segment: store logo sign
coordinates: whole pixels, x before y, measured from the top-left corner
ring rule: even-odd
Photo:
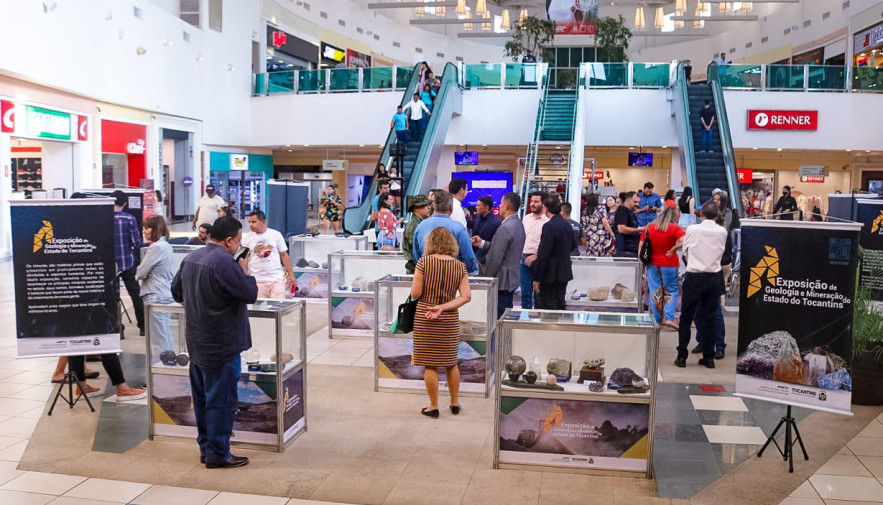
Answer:
[[[274,47],[278,48],[287,44],[287,33],[280,31],[273,31],[272,36],[273,41],[272,43]]]
[[[12,101],[0,100],[0,132],[7,133],[15,133],[15,105]]]
[[[883,211],[881,211],[879,216],[872,221],[871,230],[871,234],[877,234],[883,227]]]
[[[753,180],[753,169],[737,169],[737,177],[738,183],[743,184],[750,184]]]
[[[779,260],[777,252],[775,248],[768,246],[764,246],[768,254],[762,258],[755,267],[750,268],[749,283],[747,293],[748,298],[752,296],[761,290],[763,277],[769,284],[775,286],[779,273]]]
[[[229,169],[239,171],[244,171],[248,170],[248,155],[244,154],[238,155],[234,153],[231,157],[231,165]]]
[[[748,110],[748,130],[817,130],[818,120],[818,111],[756,110]]]
[[[31,106],[26,106],[25,110],[26,114],[26,134],[33,137],[63,140],[71,140],[72,135],[71,120],[71,115],[67,113]]]
[[[88,141],[89,118],[86,116],[79,115],[81,116],[77,116],[77,135],[79,141]]]
[[[823,176],[803,176],[800,178],[801,182],[808,183],[824,183],[825,181],[825,177]]]
[[[46,220],[42,220],[43,225],[34,236],[33,243],[33,252],[35,253],[42,249],[45,243],[51,244],[53,240],[54,234],[53,228],[51,222]]]

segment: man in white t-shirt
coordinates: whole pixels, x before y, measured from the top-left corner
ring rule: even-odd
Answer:
[[[266,217],[263,211],[257,210],[249,214],[248,221],[251,232],[242,236],[241,245],[249,248],[250,252],[248,256],[248,274],[255,277],[258,288],[258,298],[284,299],[287,288],[294,279],[291,261],[285,240],[281,233],[267,227]]]
[[[192,229],[196,230],[198,225],[205,223],[212,224],[219,218],[219,210],[227,205],[224,199],[215,193],[215,188],[211,183],[205,187],[205,193],[200,200],[192,224]]]
[[[453,205],[451,219],[462,224],[464,228],[468,228],[465,212],[462,207],[462,202],[465,198],[467,194],[467,181],[463,178],[453,178],[449,184],[448,190],[453,198]]]

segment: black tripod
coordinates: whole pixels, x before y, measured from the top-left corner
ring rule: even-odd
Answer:
[[[789,472],[794,473],[793,462],[793,447],[795,443],[798,443],[803,454],[805,460],[809,460],[808,456],[798,429],[796,420],[792,416],[792,408],[789,404],[787,407],[786,415],[782,417],[774,430],[756,456],[761,457],[764,452],[771,442],[775,445],[778,450],[785,460],[789,462]],[[785,439],[781,447],[776,439],[776,435],[784,423],[785,427]],[[794,436],[792,438],[792,429]]]
[[[84,392],[85,391],[83,385],[79,380],[71,368],[70,362],[68,362],[68,370],[65,374],[59,386],[51,406],[47,414],[51,416],[59,397],[72,409],[81,397],[85,399],[91,411],[96,412],[89,398]],[[73,387],[75,383],[80,393],[75,398]],[[66,397],[63,392],[66,385],[69,390]]]

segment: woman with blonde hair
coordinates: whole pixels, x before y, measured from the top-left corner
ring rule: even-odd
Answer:
[[[459,321],[458,308],[471,301],[471,293],[465,265],[455,258],[459,252],[457,241],[448,229],[441,227],[433,229],[426,240],[425,253],[417,263],[411,289],[411,297],[418,300],[414,323],[412,365],[424,367],[424,382],[431,405],[421,410],[421,414],[434,418],[439,418],[438,397],[439,378],[437,369],[444,367],[450,395],[450,410],[456,416],[461,410],[458,399],[460,376],[457,361],[457,353],[459,345]]]
[[[685,231],[678,225],[679,213],[676,207],[665,207],[651,224],[647,226],[641,236],[638,252],[639,257],[648,240],[651,250],[651,260],[647,268],[647,280],[651,295],[651,309],[657,323],[668,328],[678,329],[678,324],[674,322],[678,291],[678,277],[679,259],[675,253],[681,246]]]

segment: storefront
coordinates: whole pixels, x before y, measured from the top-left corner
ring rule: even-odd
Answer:
[[[853,56],[853,65],[859,67],[865,67],[878,68],[883,66],[883,23],[881,23],[859,32],[854,35]]]
[[[94,108],[94,102],[0,76],[0,168],[0,257],[9,256],[11,249],[9,201],[15,199],[33,199],[66,198],[78,187],[92,184],[90,165],[92,146],[91,112]]]
[[[241,219],[247,217],[250,212],[257,210],[267,211],[267,196],[266,181],[273,177],[273,156],[254,154],[217,152],[211,151],[209,155],[210,183],[215,186],[217,194],[227,201],[235,216]]]
[[[102,150],[101,163],[101,188],[111,188],[141,187],[141,180],[147,178],[147,154],[148,125],[104,119],[101,120],[101,146]]]
[[[320,52],[321,59],[320,66],[323,67],[335,67],[342,64],[346,64],[346,58],[347,54],[346,50],[335,46],[325,42],[322,42]]]
[[[162,211],[171,222],[179,222],[192,219],[204,185],[208,183],[207,173],[204,169],[201,135],[202,127],[201,122],[184,118],[154,114],[149,133],[151,139],[157,139],[148,143],[151,154],[148,158],[148,179],[153,179],[155,189],[160,191],[163,197]]]
[[[267,39],[266,72],[275,72],[291,70],[312,70],[318,67],[319,47],[314,43],[304,40],[271,25],[267,25]]]

